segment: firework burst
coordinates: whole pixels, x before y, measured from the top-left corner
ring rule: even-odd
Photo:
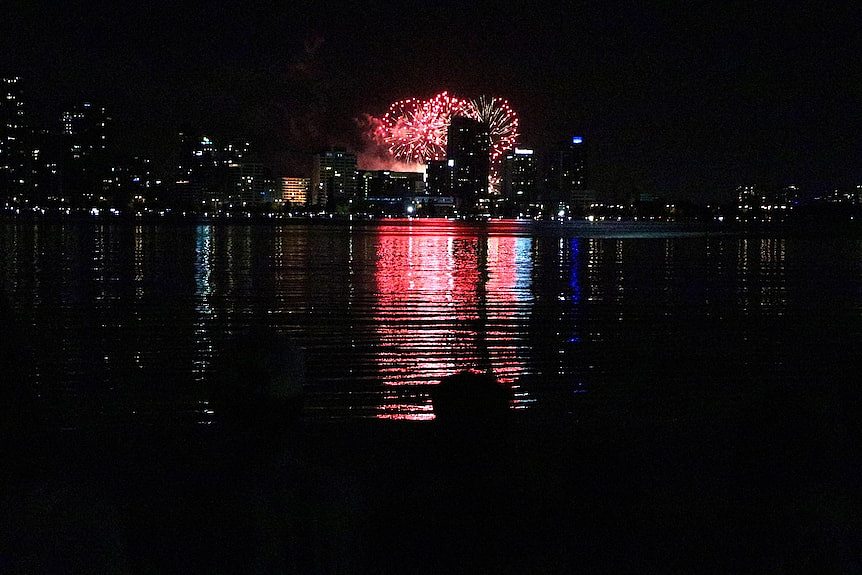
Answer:
[[[406,99],[394,103],[379,121],[374,131],[375,140],[387,146],[391,155],[399,160],[415,163],[423,163],[431,159],[440,159],[445,157],[448,127],[453,115],[466,115],[470,107],[468,102],[443,92],[428,100]]]
[[[491,140],[491,148],[490,152],[492,162],[496,162],[506,153],[514,148],[518,137],[519,120],[507,101],[502,98],[482,96],[474,100],[470,101],[467,110],[467,115],[487,125]]]
[[[392,157],[398,160],[411,163],[421,163],[445,158],[448,128],[453,116],[467,116],[487,125],[491,141],[490,155],[491,169],[490,186],[493,191],[499,188],[500,166],[505,153],[514,148],[518,138],[519,120],[506,99],[495,97],[482,96],[474,100],[460,99],[445,91],[427,100],[412,98],[398,101],[391,105],[386,114],[375,121],[372,136],[377,143],[385,146]]]
[[[501,185],[501,166],[504,155],[515,147],[518,136],[519,120],[506,99],[495,97],[481,96],[474,100],[470,101],[465,114],[485,124],[488,128],[491,142],[490,152],[490,165],[489,190],[493,193],[499,193]]]

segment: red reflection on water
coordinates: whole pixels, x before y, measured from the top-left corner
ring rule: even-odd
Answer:
[[[374,273],[377,293],[374,322],[379,338],[376,354],[380,377],[389,390],[382,398],[377,417],[395,419],[433,419],[428,395],[415,387],[438,383],[442,377],[466,368],[491,369],[503,382],[512,383],[523,370],[523,362],[513,330],[515,316],[524,313],[524,303],[530,299],[530,237],[489,236],[473,226],[452,222],[423,222],[413,226],[381,227],[376,244],[377,260]]]
[[[516,264],[516,237],[489,237],[487,241],[487,265],[489,272],[486,288],[486,315],[488,350],[493,362],[495,373],[502,382],[510,384],[514,383],[516,375],[521,371],[522,365],[518,358],[518,348],[510,343],[514,340],[511,330],[511,321],[517,314],[515,287],[518,278]]]

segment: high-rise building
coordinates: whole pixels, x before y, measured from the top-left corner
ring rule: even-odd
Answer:
[[[194,183],[195,167],[198,162],[195,151],[197,146],[196,138],[186,132],[178,132],[171,154],[171,167],[172,177],[169,185],[170,193],[165,202],[171,206],[182,206],[196,209],[201,206],[202,198],[202,189]]]
[[[214,165],[216,166],[215,179],[210,191],[211,200],[220,206],[226,206],[230,208],[241,208],[259,201],[256,197],[261,191],[262,181],[264,177],[262,165],[253,161],[250,156],[250,144],[246,142],[236,143],[231,142],[223,146],[213,146]]]
[[[470,118],[457,116],[452,118],[448,131],[447,158],[453,171],[453,192],[458,208],[464,213],[476,211],[483,201],[487,201],[490,167],[490,137],[487,125]]]
[[[228,198],[227,171],[231,168],[223,160],[221,150],[213,140],[206,136],[198,137],[182,132],[178,134],[178,147],[175,159],[176,169],[174,181],[174,191],[171,203],[179,207],[196,210],[202,208],[208,210],[216,209]],[[238,171],[239,166],[237,162],[235,170]]]
[[[31,194],[41,205],[60,206],[65,206],[67,199],[63,194],[60,170],[60,163],[63,156],[62,143],[59,136],[55,131],[44,130],[32,130],[28,132],[29,141],[28,150],[30,158],[29,172],[32,178],[27,184]]]
[[[585,207],[595,199],[595,194],[588,190],[587,183],[586,145],[582,136],[574,136],[569,140],[559,144],[553,148],[548,158],[547,196],[546,200],[550,209],[555,210],[559,207],[569,207],[573,209],[581,209]]]
[[[269,171],[261,162],[246,161],[239,164],[238,180],[234,181],[241,205],[246,206],[250,204],[257,204],[271,201],[273,195],[270,186],[270,176]]]
[[[28,179],[28,168],[30,151],[27,145],[27,130],[24,101],[19,77],[5,77],[0,80],[0,202],[5,201],[26,190]]]
[[[108,154],[108,131],[111,120],[105,108],[86,102],[71,111],[63,113],[61,119],[61,132],[63,139],[63,180],[65,192],[74,201],[89,205],[105,200],[103,193],[103,180],[109,177]]]
[[[766,196],[758,186],[750,185],[746,185],[737,187],[737,201],[738,209],[741,213],[746,214],[756,212],[760,210],[760,206],[766,202]]]
[[[423,174],[419,172],[404,172],[385,170],[359,170],[357,181],[357,196],[363,199],[386,198],[401,198],[425,195],[425,183]]]
[[[113,196],[113,206],[140,209],[154,206],[158,203],[166,199],[164,192],[162,179],[157,176],[155,166],[150,158],[134,156],[125,160],[120,167],[112,167],[117,192]]]
[[[429,160],[426,165],[426,173],[425,178],[427,195],[437,197],[451,197],[454,189],[454,169],[453,171],[454,160]]]
[[[334,211],[338,209],[347,209],[356,199],[357,180],[356,155],[345,150],[335,148],[315,155],[312,177],[312,199],[310,203]]]
[[[737,218],[742,221],[777,221],[786,217],[789,211],[800,205],[801,197],[799,188],[794,185],[778,186],[768,185],[748,185],[740,186],[736,189],[737,199]]]
[[[308,199],[310,186],[310,178],[298,177],[281,177],[281,199],[293,206],[304,206],[308,203]]]
[[[515,205],[522,206],[537,201],[538,175],[536,157],[532,149],[516,148],[506,155],[503,162],[502,189],[504,198]]]
[[[363,199],[384,197],[390,195],[390,190],[389,171],[377,170],[357,170],[357,196]]]
[[[249,142],[232,142],[222,146],[209,137],[191,138],[180,132],[178,155],[175,159],[176,170],[174,202],[185,207],[204,210],[239,209],[274,200],[276,196],[276,183],[267,167],[254,157]]]
[[[777,200],[779,204],[787,206],[798,206],[801,200],[801,195],[800,188],[796,185],[784,185],[780,191]]]

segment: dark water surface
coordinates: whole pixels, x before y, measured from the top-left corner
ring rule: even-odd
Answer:
[[[846,374],[858,360],[862,320],[862,241],[852,237],[717,234],[667,225],[616,224],[565,226],[504,222],[472,224],[440,220],[386,223],[258,225],[144,225],[93,223],[7,223],[0,225],[0,289],[19,321],[25,337],[21,350],[31,359],[30,381],[51,419],[69,427],[94,420],[169,419],[207,421],[212,415],[208,378],[221,351],[248,326],[263,326],[290,337],[305,352],[308,369],[306,413],[311,417],[365,417],[419,419],[432,417],[427,386],[461,368],[489,369],[516,388],[516,408],[537,413],[622,419],[646,406],[662,406],[648,412],[693,418],[704,405],[731,414],[777,394],[822,394],[834,374]]]

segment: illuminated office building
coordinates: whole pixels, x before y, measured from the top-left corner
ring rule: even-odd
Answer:
[[[26,137],[27,130],[24,101],[19,77],[5,77],[0,79],[0,201],[5,201],[25,191],[28,180],[28,158],[30,151],[27,146]]]
[[[587,188],[587,159],[586,144],[583,136],[573,136],[568,140],[554,147],[548,157],[547,202],[550,209],[555,210],[559,207],[565,207],[575,209],[584,209],[595,201],[595,194]]]
[[[448,197],[452,196],[454,187],[454,171],[453,169],[454,161],[442,159],[444,160],[429,160],[426,165],[426,172],[425,176],[426,188],[428,195],[436,197]]]
[[[503,164],[502,185],[503,198],[517,205],[524,205],[536,201],[537,196],[538,176],[536,157],[532,149],[516,148],[505,156]]]
[[[315,155],[311,183],[311,204],[331,210],[344,209],[356,200],[357,182],[356,155],[343,149],[331,149]]]
[[[108,132],[111,121],[105,108],[86,102],[71,111],[63,113],[61,119],[61,133],[63,141],[63,160],[62,164],[64,193],[74,201],[88,206],[104,201],[103,181],[110,178],[108,156]]]
[[[284,202],[288,202],[292,206],[305,206],[308,201],[311,178],[297,177],[281,177],[281,198]]]

